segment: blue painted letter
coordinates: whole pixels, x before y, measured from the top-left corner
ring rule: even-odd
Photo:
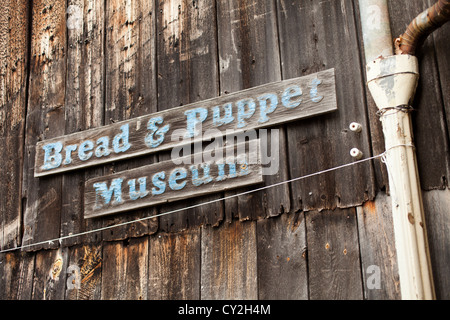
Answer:
[[[311,85],[312,87],[310,91],[310,96],[312,101],[317,103],[321,101],[323,98],[323,96],[318,96],[318,92],[317,88],[322,82],[322,81],[316,78],[314,80],[313,78]]]
[[[184,181],[181,183],[177,183],[177,180],[179,180],[183,179],[187,177],[187,170],[184,168],[175,168],[171,173],[169,177],[169,185],[172,190],[180,190],[184,188],[187,182],[188,181]]]
[[[40,167],[44,170],[50,170],[58,167],[61,165],[62,159],[61,153],[63,146],[61,142],[57,142],[55,143],[50,143],[43,146],[43,149],[45,153],[44,156],[44,163],[42,167]]]
[[[244,161],[240,161],[239,165],[240,167],[239,177],[240,176],[244,176],[249,174],[250,173],[249,169],[249,165],[247,161],[245,159]]]
[[[156,118],[152,118],[148,121],[147,128],[147,129],[151,131],[146,135],[145,140],[146,145],[150,148],[155,148],[159,146],[164,140],[165,138],[165,134],[169,131],[170,125],[167,125],[161,128],[157,128],[156,124],[162,124],[163,122],[163,118],[161,117],[154,117]],[[158,136],[155,140],[154,135]]]
[[[152,182],[155,187],[152,188],[152,195],[158,195],[164,193],[166,188],[166,183],[160,180],[166,179],[165,178],[165,172],[163,171],[161,172],[159,172],[153,175],[152,180]],[[154,188],[156,187],[160,189],[158,189]]]
[[[287,88],[284,92],[282,96],[282,102],[285,107],[291,109],[296,107],[300,105],[302,101],[302,99],[298,99],[297,101],[291,101],[291,99],[297,97],[302,96],[302,91],[300,87],[298,86],[294,86]]]
[[[66,154],[65,159],[63,163],[65,165],[70,164],[72,161],[71,155],[73,151],[75,151],[77,149],[77,145],[69,145],[65,147],[65,150]]]
[[[204,163],[200,165],[203,169],[203,177],[199,179],[199,172],[198,167],[194,165],[189,167],[191,168],[190,169],[192,174],[192,184],[195,186],[199,186],[203,184],[207,184],[213,180],[210,176],[210,165],[206,163]]]
[[[253,99],[242,99],[244,100],[240,100],[236,103],[237,105],[237,110],[238,108],[237,117],[238,122],[237,124],[237,128],[241,128],[246,126],[247,124],[244,120],[244,119],[248,119],[255,113],[256,107],[255,103]],[[246,105],[248,106],[248,111],[244,110]]]
[[[121,188],[123,180],[124,179],[118,178],[112,181],[109,190],[106,183],[107,182],[95,183],[93,184],[96,194],[96,203],[95,208],[98,209],[102,207],[102,204],[99,203],[102,197],[104,204],[109,204],[111,201],[114,193],[114,199],[112,204],[119,204],[123,202],[122,197],[122,192]]]
[[[197,109],[193,109],[185,111],[184,113],[187,117],[187,131],[185,137],[188,138],[194,137],[199,135],[200,133],[198,129],[196,128],[197,124],[198,124],[204,121],[207,117],[208,112],[207,109],[203,108],[195,108]]]
[[[93,150],[94,146],[94,144],[91,140],[87,140],[82,143],[81,144],[78,151],[78,156],[81,161],[87,161],[91,157],[93,153],[91,150]],[[87,153],[85,152],[90,151]]]
[[[146,189],[146,177],[140,177],[142,178],[138,178],[139,188],[139,192],[136,191],[136,180],[134,179],[128,181],[129,189],[129,195],[132,200],[136,200],[140,198],[143,198],[148,195],[149,192]]]
[[[228,178],[236,178],[237,176],[236,168],[236,164],[233,160],[233,162],[227,162],[229,169],[229,173]]]
[[[218,178],[217,176],[216,181],[222,181],[226,179],[225,172],[225,164],[223,163],[217,163],[218,169]]]
[[[109,145],[109,137],[105,136],[106,137],[102,137],[97,140],[97,147],[95,151],[96,158],[97,157],[107,156],[110,154]]]
[[[258,122],[260,123],[264,123],[268,121],[269,121],[269,119],[266,115],[273,112],[276,110],[278,103],[278,98],[276,94],[269,93],[258,98],[260,106],[260,118]],[[267,107],[267,100],[270,100],[270,107]]]
[[[224,124],[228,124],[234,121],[234,117],[232,115],[232,103],[228,103],[224,105],[223,104],[224,114],[225,112],[224,117],[221,118],[220,111],[220,106],[217,106],[213,108],[213,125],[216,126],[221,126]]]
[[[116,135],[113,140],[113,144],[114,152],[117,153],[124,152],[128,150],[131,146],[129,142],[129,124],[125,124],[120,127],[120,128],[122,132]]]

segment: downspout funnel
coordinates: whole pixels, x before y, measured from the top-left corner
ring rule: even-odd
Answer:
[[[409,55],[395,55],[384,58],[380,58],[370,62],[366,65],[367,81],[368,87],[377,106],[381,112],[397,108],[409,106],[414,96],[419,77],[419,67],[417,57]]]

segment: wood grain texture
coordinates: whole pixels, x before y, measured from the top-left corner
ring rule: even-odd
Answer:
[[[431,252],[436,291],[438,299],[450,299],[449,284],[450,280],[447,272],[445,271],[449,264],[449,255],[447,250],[449,241],[448,237],[449,232],[445,230],[445,226],[449,227],[448,216],[448,200],[449,198],[448,189],[444,192],[433,191],[424,193],[424,204],[426,212],[426,216]],[[450,24],[448,23],[433,33],[436,53],[441,90],[445,110],[448,139],[450,139],[450,95],[448,94],[450,86],[450,58],[448,54],[450,47]],[[450,176],[450,166],[447,170],[447,188],[450,188],[448,181]]]
[[[218,39],[217,30],[217,10],[215,2],[199,1],[192,2],[184,0],[177,1],[158,1],[158,21],[157,25],[158,35],[157,39],[158,77],[158,110],[163,110],[216,97],[220,94],[217,55],[217,43]],[[224,219],[223,203],[218,202],[213,204],[194,209],[181,212],[176,216],[168,216],[160,218],[160,229],[164,231],[177,231],[205,224],[217,225]],[[180,209],[183,204],[163,207],[165,210]],[[204,201],[217,198],[217,195],[199,200]],[[168,154],[159,156],[159,160],[168,159]],[[189,204],[200,203],[195,200]]]
[[[286,79],[315,72],[332,67],[336,69],[337,99],[339,112],[287,126],[287,134],[290,174],[293,178],[352,162],[353,158],[348,154],[354,146],[363,152],[364,157],[370,156],[371,152],[365,107],[365,94],[361,68],[353,5],[351,1],[336,1],[309,1],[303,2],[277,1],[279,21],[281,58],[283,75]],[[328,175],[323,175],[292,183],[292,198],[293,210],[315,210],[351,207],[361,204],[375,195],[373,169],[370,163],[353,166],[350,170],[341,170]],[[362,133],[354,133],[348,129],[351,122],[357,122],[363,125]]]
[[[105,14],[102,0],[72,0],[68,2],[67,33],[68,40],[67,57],[67,66],[65,107],[65,116],[66,122],[65,133],[68,134],[104,125],[104,44],[105,38],[104,34]],[[61,229],[62,236],[74,234],[102,226],[98,221],[83,221],[83,192],[85,179],[90,177],[103,174],[103,168],[97,168],[81,172],[76,172],[63,175],[63,189],[71,190],[71,192],[64,192],[62,196]],[[102,238],[100,232],[82,237],[74,237],[63,240],[62,246],[72,246],[80,243],[97,242]]]
[[[139,237],[141,238],[112,242],[108,242],[103,245],[102,272],[102,281],[101,298],[104,300],[138,300],[147,299],[148,263],[148,237]]]
[[[443,96],[448,96],[448,88],[443,87],[441,91],[436,55],[436,51],[432,37],[428,37],[420,49],[417,50],[416,55],[419,60],[419,71],[420,75],[418,87],[412,105],[415,111],[412,115],[414,133],[414,141],[416,148],[418,166],[421,185],[422,189],[426,190],[446,188],[447,184],[447,179],[449,163],[449,138],[447,134],[446,121],[444,109]],[[428,8],[431,4],[426,0],[407,1],[389,1],[389,11],[391,19],[391,27],[393,35],[399,35],[403,33],[407,25],[421,12]],[[435,128],[436,133],[430,134],[430,128]],[[429,162],[430,156],[434,160]]]
[[[427,229],[427,234],[430,248],[430,252],[433,276],[437,299],[444,300],[450,299],[450,293],[448,289],[450,284],[450,277],[448,273],[448,267],[450,263],[450,254],[448,249],[450,244],[450,232],[449,228],[450,224],[450,191],[448,190],[435,190],[424,192],[423,196],[425,212],[425,221]]]
[[[82,246],[74,246],[69,249],[68,260],[68,267],[66,271],[67,276],[65,300],[97,300],[101,299],[102,278],[102,246],[98,245],[84,245]],[[72,287],[68,285],[72,283]]]
[[[224,222],[219,228],[207,227],[202,228],[201,245],[201,299],[206,300],[253,300],[258,298],[257,252],[256,229],[256,221],[242,222],[235,220],[232,223]]]
[[[444,105],[446,120],[446,124],[448,136],[447,138],[450,140],[450,93],[449,95],[450,81],[448,75],[450,72],[450,58],[448,54],[450,47],[450,24],[447,23],[433,33],[434,39],[434,44],[436,52],[436,56],[438,68],[438,73],[440,82],[441,92],[442,97]],[[450,188],[450,184],[448,182],[450,175],[450,163],[449,165],[446,178],[447,180],[447,187]]]
[[[22,193],[24,198],[24,231],[22,241],[23,245],[59,237],[60,231],[62,180],[61,176],[41,180],[34,178],[35,145],[38,141],[64,134],[65,127],[64,110],[67,43],[66,32],[66,1],[33,1],[32,11],[31,34],[31,53],[29,84],[29,91],[26,122],[23,179]],[[28,250],[36,250],[40,248],[55,248],[58,244],[47,243],[36,247],[28,247]]]
[[[155,27],[156,20],[154,12],[155,8],[154,1],[114,1],[108,2],[105,11],[105,89],[105,125],[149,114],[156,111],[157,94],[156,90]],[[158,225],[157,218],[130,225],[112,229],[102,233],[102,239],[107,240],[127,239],[129,237],[138,237],[156,232]],[[139,159],[133,159],[124,163],[113,163],[105,167],[105,174],[126,170],[156,162],[155,155]],[[104,220],[102,225],[107,226],[144,217],[157,213],[154,209],[143,209],[127,215],[118,215]]]
[[[305,214],[306,218],[307,243],[308,253],[309,287],[309,297],[311,300],[324,299],[331,300],[354,299],[363,299],[363,294],[358,236],[356,210],[353,208],[349,209],[324,210],[320,212],[312,211]]]
[[[281,80],[279,41],[277,22],[276,8],[273,1],[217,1],[218,44],[220,68],[220,95],[227,95],[240,90]],[[263,218],[267,216],[276,216],[285,212],[289,212],[291,207],[288,186],[281,186],[278,188],[270,189],[235,199],[225,200],[225,214],[228,222],[236,215],[242,220]],[[279,126],[274,128],[279,131],[277,147],[273,149],[278,152],[279,160],[279,170],[274,174],[265,176],[265,184],[268,185],[288,179],[285,128]],[[269,147],[273,146],[269,142]]]
[[[140,116],[221,96],[225,99],[239,90],[334,68],[336,76],[337,111],[316,119],[301,120],[282,126],[279,140],[282,171],[269,184],[349,162],[348,149],[358,147],[367,155],[381,153],[384,148],[375,107],[365,91],[358,19],[358,0],[298,1],[186,1],[138,0],[116,1],[90,0],[46,1],[5,0],[0,5],[0,143],[6,152],[0,153],[0,181],[0,249],[99,228],[138,217],[203,202],[221,195],[208,196],[131,215],[124,213],[109,218],[83,219],[84,182],[96,177],[123,172],[168,159],[168,152],[38,179],[34,178],[34,151],[38,141],[100,127]],[[390,212],[390,199],[382,192],[388,187],[383,165],[376,160],[374,173],[369,165],[267,192],[175,214],[161,221],[108,230],[0,255],[0,299],[220,299],[400,299]],[[421,81],[415,103],[414,126],[424,192],[424,203],[436,292],[439,299],[449,299],[449,198],[448,190],[449,160],[448,44],[448,24],[431,35],[420,52]],[[432,4],[431,0],[389,1],[394,36],[401,33],[413,17]],[[67,23],[74,15],[66,10],[71,4],[82,8],[83,29],[67,29]],[[68,288],[71,264],[80,267],[81,287],[77,291]],[[381,289],[369,289],[372,274],[368,267],[380,266]],[[362,121],[363,133],[354,135],[347,130],[350,121]]]
[[[397,300],[401,298],[394,234],[392,221],[391,200],[385,193],[379,192],[375,200],[366,202],[363,206],[357,208],[357,212],[361,266],[363,274],[364,299],[373,300]],[[374,288],[375,281],[379,281],[380,287]],[[380,269],[375,270],[373,266]],[[374,273],[379,271],[379,275]]]
[[[265,300],[304,300],[308,299],[308,275],[307,271],[308,265],[307,254],[305,221],[303,212],[295,214],[283,214],[275,218],[265,219],[257,221],[257,252],[258,268],[258,299]]]
[[[159,1],[158,28],[158,91],[159,95],[158,110],[165,110],[172,107],[179,106],[209,98],[216,98],[219,94],[217,48],[216,6],[213,2],[201,1],[192,2],[186,1]],[[160,229],[166,231],[177,231],[185,229],[192,225],[194,227],[198,226],[205,222],[216,225],[223,219],[223,208],[221,202],[213,205],[203,206],[194,210],[181,211],[176,217],[167,216],[160,219]],[[181,203],[178,205],[164,206],[164,210],[181,208],[186,205]],[[159,160],[168,159],[168,155],[162,155]],[[202,199],[202,201],[214,199],[214,197]],[[199,203],[194,200],[191,204]]]
[[[149,245],[149,258],[148,299],[155,300],[196,300],[200,299],[200,279],[201,257],[200,247],[201,235],[200,228],[191,228],[183,232],[173,233],[161,233],[150,236]]]
[[[373,156],[385,152],[385,142],[380,118],[377,114],[378,109],[373,98],[368,89],[367,85],[365,85],[365,90],[366,106],[368,121],[368,127],[370,134],[371,147]],[[364,47],[362,29],[360,18],[360,12],[359,1],[353,1],[355,9],[355,18],[358,34],[359,46],[360,50],[359,51],[361,62],[361,67],[364,83],[367,83],[367,79],[365,70],[367,62],[363,50]],[[380,161],[374,161],[374,171],[377,191],[382,190],[389,193],[388,172],[387,174],[386,166]]]
[[[0,107],[0,144],[2,148],[0,159],[2,166],[0,173],[0,181],[4,181],[0,189],[0,237],[0,250],[19,246],[21,242],[22,182],[23,149],[25,120],[27,79],[28,79],[28,55],[29,49],[28,44],[30,17],[30,5],[28,1],[3,1],[0,5]]]
[[[35,261],[35,253],[21,252],[17,251],[0,255],[0,286],[3,290],[0,290],[0,300],[30,300],[31,298],[33,281],[33,277]]]
[[[67,258],[68,248],[61,249],[45,250],[41,250],[36,253],[34,274],[33,277],[33,283],[32,300],[64,300],[66,282],[66,276],[65,272],[68,266],[67,264],[68,260]]]

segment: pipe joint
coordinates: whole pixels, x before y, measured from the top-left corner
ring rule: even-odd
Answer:
[[[386,108],[391,109],[401,106],[410,105],[414,96],[419,77],[419,65],[416,57],[409,55],[395,55],[384,58],[380,58],[368,63],[366,67],[368,86],[378,108],[381,110]]]

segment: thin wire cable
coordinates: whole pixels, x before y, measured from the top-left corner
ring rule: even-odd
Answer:
[[[4,253],[17,250],[45,244],[51,244],[57,241],[61,244],[62,240],[85,235],[127,225],[134,223],[143,221],[158,217],[164,216],[178,212],[199,207],[205,205],[237,197],[272,188],[293,182],[306,179],[315,176],[334,171],[366,162],[385,156],[385,152],[378,155],[346,164],[321,171],[283,181],[266,186],[246,191],[241,193],[223,197],[218,199],[216,199],[185,207],[154,215],[141,218],[112,225],[92,230],[90,230],[53,239],[42,241],[13,248],[1,250],[0,253]]]

